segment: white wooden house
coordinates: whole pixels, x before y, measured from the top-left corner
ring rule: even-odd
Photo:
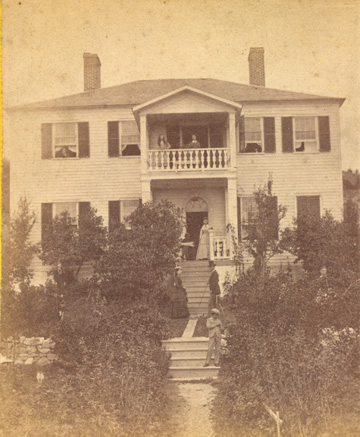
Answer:
[[[41,240],[42,225],[51,217],[66,209],[76,220],[85,201],[96,208],[106,224],[123,220],[141,201],[168,199],[183,209],[190,235],[195,241],[204,216],[213,228],[213,256],[225,263],[231,256],[226,226],[230,222],[240,234],[239,238],[246,238],[246,225],[253,208],[251,197],[254,189],[264,185],[271,176],[278,203],[286,205],[288,210],[282,226],[288,226],[301,209],[307,206],[320,213],[328,208],[339,219],[342,214],[342,184],[339,111],[344,99],[319,96],[266,88],[264,74],[264,51],[260,48],[252,48],[249,55],[250,85],[211,79],[166,79],[137,81],[104,89],[100,88],[100,62],[97,55],[84,54],[85,91],[79,94],[9,109],[11,124],[11,208],[15,209],[19,196],[28,196],[38,218],[32,237],[36,242]],[[158,140],[161,133],[172,147],[159,151]],[[36,274],[45,276],[45,269],[39,260],[32,264]],[[192,135],[197,138],[196,148],[191,147]]]

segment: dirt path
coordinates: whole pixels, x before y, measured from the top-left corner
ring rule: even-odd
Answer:
[[[216,389],[211,384],[203,383],[171,383],[176,385],[177,399],[173,411],[174,415],[171,419],[177,424],[175,433],[172,435],[175,437],[215,437],[210,417],[211,402],[215,395]]]

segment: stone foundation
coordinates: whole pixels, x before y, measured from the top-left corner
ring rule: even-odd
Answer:
[[[42,337],[33,337],[31,338],[21,337],[17,340],[11,339],[0,341],[0,363],[13,363],[17,365],[28,365],[35,364],[39,366],[45,366],[50,364],[57,360],[58,356],[54,352],[55,343],[51,339]]]

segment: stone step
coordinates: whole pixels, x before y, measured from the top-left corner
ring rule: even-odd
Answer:
[[[206,379],[210,378],[217,377],[219,372],[219,368],[214,366],[204,367],[174,367],[170,366],[168,374],[168,378],[185,378],[189,380],[198,379]]]
[[[187,291],[187,296],[189,300],[193,299],[194,298],[210,298],[210,294],[209,293],[205,293],[197,290],[189,290],[191,291]]]
[[[206,353],[204,353],[204,356],[188,357],[175,357],[177,358],[172,357],[171,360],[171,367],[174,368],[180,367],[184,368],[189,367],[189,368],[202,367],[205,362],[206,357]],[[214,366],[214,363],[213,358],[210,363],[210,366]]]
[[[194,276],[194,279],[190,279],[185,281],[182,281],[183,285],[185,288],[193,286],[197,287],[201,287],[205,289],[205,288],[209,289],[209,287],[207,281],[200,278],[195,278]]]
[[[182,358],[200,358],[205,359],[208,347],[206,346],[202,347],[185,349],[174,349],[170,348],[166,351],[171,354],[171,359]]]
[[[171,349],[181,349],[186,350],[191,349],[195,349],[199,348],[202,349],[208,345],[208,338],[204,337],[192,337],[190,338],[180,337],[178,338],[173,338],[168,340],[164,340],[162,341],[162,345],[166,350]]]
[[[168,381],[171,382],[178,383],[178,382],[182,383],[189,382],[208,382],[215,381],[219,378],[215,377],[212,377],[208,378],[169,378]]]
[[[191,260],[187,261],[182,261],[181,263],[181,267],[184,268],[196,266],[209,266],[209,260]]]

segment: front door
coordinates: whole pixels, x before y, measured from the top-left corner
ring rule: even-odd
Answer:
[[[189,238],[194,242],[194,247],[192,251],[191,250],[189,254],[190,259],[195,259],[196,257],[197,248],[199,243],[199,237],[201,226],[202,228],[204,218],[208,218],[208,212],[186,212],[186,219],[187,233],[189,234]]]

